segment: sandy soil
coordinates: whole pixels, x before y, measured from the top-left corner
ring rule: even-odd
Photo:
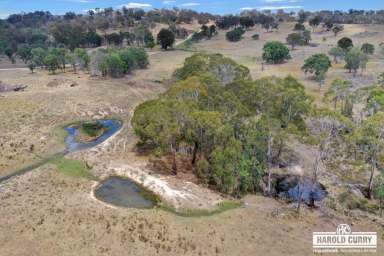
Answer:
[[[289,206],[261,196],[249,196],[245,198],[245,207],[209,217],[195,218],[180,217],[158,210],[138,210],[122,208],[111,208],[93,199],[89,192],[93,185],[93,181],[72,179],[57,173],[52,166],[47,165],[25,175],[1,184],[0,189],[1,212],[0,217],[0,233],[1,255],[74,255],[145,255],[310,255],[312,251],[312,231],[334,231],[339,223],[349,223],[355,231],[379,231],[379,238],[383,234],[375,223],[381,220],[358,219],[354,217],[338,217],[317,211],[302,209],[301,216],[297,217]],[[379,252],[384,250],[383,243],[379,242]]]

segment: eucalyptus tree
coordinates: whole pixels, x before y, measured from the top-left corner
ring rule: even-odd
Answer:
[[[368,198],[371,199],[372,195],[375,173],[379,165],[379,161],[384,157],[384,112],[380,112],[366,119],[356,130],[353,134],[353,139],[362,157],[369,168],[369,173],[370,173],[368,181]]]

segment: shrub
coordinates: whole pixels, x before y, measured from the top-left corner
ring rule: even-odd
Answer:
[[[257,40],[259,40],[260,37],[259,34],[254,34],[252,37],[252,39]]]
[[[241,40],[243,35],[245,32],[246,31],[242,28],[235,28],[235,29],[230,31],[226,33],[226,38],[227,40],[232,42],[236,42]]]

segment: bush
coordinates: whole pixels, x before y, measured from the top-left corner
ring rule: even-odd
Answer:
[[[235,28],[235,29],[230,31],[226,33],[226,39],[231,42],[237,42],[241,40],[243,35],[245,32],[246,31],[242,28]]]
[[[259,40],[260,37],[259,34],[254,34],[252,37],[252,39],[257,40]]]
[[[266,43],[263,48],[263,56],[262,54],[263,59],[269,63],[275,63],[273,64],[281,63],[286,60],[290,59],[289,49],[282,43],[277,41],[272,41]]]

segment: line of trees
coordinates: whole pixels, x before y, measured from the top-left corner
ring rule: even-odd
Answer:
[[[55,73],[59,69],[65,72],[66,66],[68,64],[70,64],[74,72],[77,72],[78,69],[87,70],[89,69],[90,58],[88,54],[85,50],[81,48],[76,48],[72,53],[64,48],[53,48],[45,49],[40,47],[31,49],[24,57],[24,59],[32,73],[37,68],[43,68],[48,70],[52,73]]]
[[[92,54],[90,63],[91,73],[93,75],[100,75],[104,77],[108,76],[116,78],[121,77],[131,72],[136,69],[142,69],[147,67],[149,63],[148,58],[146,51],[142,48],[134,48],[118,49],[110,48],[108,49],[99,49]]]

